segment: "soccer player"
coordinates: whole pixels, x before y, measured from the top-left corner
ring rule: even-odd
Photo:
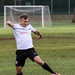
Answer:
[[[32,61],[37,63],[38,64],[44,69],[50,72],[51,74],[52,75],[60,75],[60,74],[55,72],[43,61],[42,60],[38,54],[37,53],[33,45],[32,36],[31,38],[31,33],[32,31],[35,35],[36,33],[36,35],[38,39],[42,38],[42,34],[37,30],[31,26],[32,25],[28,23],[28,15],[26,14],[22,14],[20,17],[20,23],[18,24],[13,24],[11,21],[7,21],[7,24],[13,29],[15,38],[16,40],[17,47],[16,56],[16,75],[23,75],[22,69],[24,65],[27,58],[31,59]]]

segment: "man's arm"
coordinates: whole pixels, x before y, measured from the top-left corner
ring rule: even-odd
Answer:
[[[37,35],[37,38],[42,38],[42,34],[38,31],[37,30],[33,33]]]
[[[11,21],[7,21],[7,25],[11,26],[12,28],[14,25]]]

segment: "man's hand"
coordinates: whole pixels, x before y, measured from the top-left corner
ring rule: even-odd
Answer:
[[[37,40],[38,39],[42,38],[42,35],[36,35]]]
[[[7,21],[7,25],[11,26],[12,28],[14,25],[11,21]]]
[[[36,34],[36,38],[38,39],[42,38],[42,34],[38,31],[37,30],[33,33]]]

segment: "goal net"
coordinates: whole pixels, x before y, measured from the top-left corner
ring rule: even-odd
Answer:
[[[20,15],[24,13],[28,14],[29,19],[29,23],[33,25],[31,26],[38,27],[48,27],[52,25],[51,16],[50,15],[50,11],[48,6],[4,6],[4,27],[6,28],[7,27],[6,22],[9,20],[13,22],[14,23],[19,23],[19,19]]]

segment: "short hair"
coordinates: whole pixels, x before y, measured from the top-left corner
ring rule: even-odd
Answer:
[[[24,18],[25,19],[29,18],[27,17],[29,16],[25,13],[24,13],[20,15],[20,19]]]

